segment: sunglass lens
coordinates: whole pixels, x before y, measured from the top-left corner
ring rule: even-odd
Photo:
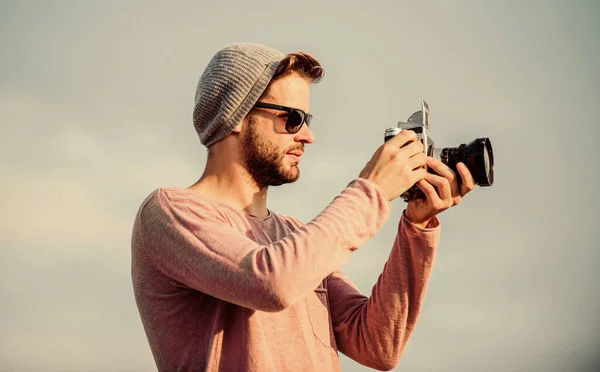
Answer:
[[[292,133],[296,133],[300,128],[304,121],[304,115],[300,112],[296,110],[294,110],[289,114],[287,122],[287,130]]]

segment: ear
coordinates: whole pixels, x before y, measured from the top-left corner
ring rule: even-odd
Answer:
[[[245,116],[232,130],[232,133],[239,133],[241,132],[244,121],[246,121],[247,120]]]

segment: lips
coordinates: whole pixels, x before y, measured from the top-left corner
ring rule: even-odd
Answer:
[[[299,163],[302,155],[303,155],[303,152],[301,151],[292,151],[285,154],[288,155],[294,162]]]

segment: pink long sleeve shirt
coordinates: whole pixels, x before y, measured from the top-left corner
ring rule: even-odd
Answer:
[[[427,229],[418,228],[402,216],[389,258],[370,295],[366,296],[339,270],[356,250],[379,230],[390,215],[390,204],[382,190],[376,184],[359,178],[348,185],[316,218],[305,224],[294,218],[271,212],[267,218],[261,219],[187,189],[161,188],[151,193],[141,205],[135,220],[132,237],[132,277],[135,296],[141,318],[158,371],[339,371],[338,350],[361,364],[377,369],[389,370],[397,364],[417,321],[439,238],[439,222],[436,218]]]

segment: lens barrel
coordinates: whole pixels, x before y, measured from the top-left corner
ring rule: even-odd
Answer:
[[[440,155],[440,160],[457,173],[456,166],[458,162],[463,162],[467,167],[473,176],[475,183],[480,186],[492,186],[494,179],[494,160],[491,142],[488,138],[478,138],[467,144],[462,144],[456,147],[443,148]]]

